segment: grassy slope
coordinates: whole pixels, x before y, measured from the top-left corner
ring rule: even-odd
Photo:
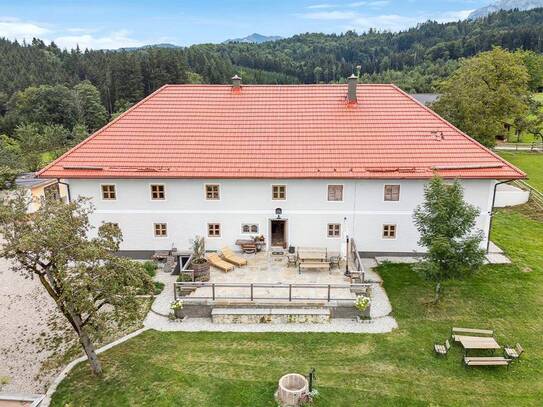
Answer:
[[[499,155],[521,169],[529,175],[528,183],[540,191],[543,191],[543,154],[539,153],[521,152],[511,152],[499,151]]]
[[[170,333],[148,332],[102,355],[105,371],[104,379],[92,378],[86,364],[78,366],[60,386],[54,397],[54,406],[72,405],[115,406],[141,405],[256,406],[274,406],[273,397],[277,379],[288,371],[306,372],[312,367],[317,368],[317,386],[321,394],[317,401],[316,406],[352,406],[364,401],[366,405],[537,405],[543,393],[543,347],[540,342],[543,331],[543,225],[511,210],[503,210],[495,218],[494,240],[505,248],[516,264],[509,266],[487,266],[476,276],[465,281],[447,283],[444,300],[438,307],[432,307],[424,304],[432,295],[432,286],[421,279],[407,265],[385,265],[380,270],[401,328],[392,333],[379,335],[331,334],[294,334]],[[453,325],[496,328],[500,344],[519,341],[527,348],[524,360],[508,369],[466,369],[461,366],[461,350],[455,345],[447,359],[439,359],[432,355],[433,340],[443,341]]]

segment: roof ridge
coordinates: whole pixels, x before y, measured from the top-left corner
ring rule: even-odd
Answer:
[[[170,85],[165,84],[135,104],[115,118],[96,131],[91,135],[81,142],[67,151],[59,157],[40,170],[36,173],[36,177],[40,177],[40,175],[58,162],[59,162],[67,156],[89,142],[108,128],[132,111],[146,102],[152,97],[160,92],[164,89]]]
[[[500,161],[507,166],[511,168],[521,175],[526,177],[526,173],[524,172],[501,157],[458,128],[431,109],[427,106],[423,104],[407,93],[394,84],[389,84],[402,94],[423,108],[439,120],[449,127],[456,131],[470,142],[480,148],[480,149],[496,158]]]

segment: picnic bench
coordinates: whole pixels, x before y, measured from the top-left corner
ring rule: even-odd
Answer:
[[[327,249],[309,249],[305,248],[303,249],[299,249],[297,254],[298,262],[299,274],[303,270],[317,270],[327,268],[329,271],[331,268],[331,264],[327,258]]]
[[[456,341],[458,341],[455,336],[461,336],[464,334],[468,334],[471,336],[488,336],[492,337],[494,334],[494,330],[466,328],[454,327],[452,329],[452,339]]]
[[[300,262],[299,265],[299,273],[303,270],[315,270],[327,268],[329,271],[330,269],[330,262],[323,261],[321,262]]]
[[[511,363],[511,359],[509,359],[502,357],[469,357],[464,357],[464,362],[465,366],[507,366]]]

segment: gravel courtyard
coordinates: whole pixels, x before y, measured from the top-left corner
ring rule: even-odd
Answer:
[[[38,281],[26,279],[21,275],[10,270],[8,261],[0,257],[0,392],[19,393],[42,393],[55,372],[40,375],[39,380],[35,379],[41,369],[42,363],[52,354],[35,343],[44,335],[48,333],[47,320],[51,312],[56,312],[54,303],[41,289]]]

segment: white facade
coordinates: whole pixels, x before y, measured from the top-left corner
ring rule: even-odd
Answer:
[[[331,251],[343,251],[346,234],[354,238],[359,251],[375,253],[411,253],[422,249],[417,245],[418,233],[412,221],[413,209],[423,201],[423,189],[428,180],[254,180],[144,179],[93,180],[73,179],[69,181],[72,197],[83,196],[92,198],[96,210],[91,219],[94,225],[98,226],[103,222],[117,222],[123,233],[122,250],[164,250],[172,248],[187,249],[190,241],[195,235],[206,236],[207,250],[216,250],[226,246],[234,247],[236,239],[252,237],[255,233],[242,234],[242,224],[258,224],[258,235],[263,234],[269,247],[271,235],[270,221],[277,218],[275,211],[277,207],[282,209],[281,219],[286,220],[286,241],[288,245],[299,246],[326,247]],[[465,200],[479,208],[481,212],[476,226],[487,234],[492,203],[494,180],[463,180]],[[384,201],[384,185],[400,185],[399,201]],[[343,185],[343,201],[328,201],[328,184]],[[206,200],[205,184],[220,184],[220,200]],[[103,200],[101,190],[101,184],[115,185],[116,200]],[[286,200],[272,200],[272,185],[286,185]],[[165,200],[151,200],[151,184],[164,185]],[[341,237],[328,237],[328,224],[341,224]],[[396,238],[383,238],[383,225],[396,225]],[[155,237],[155,223],[167,223],[167,237]],[[220,237],[208,237],[208,223],[220,224]],[[486,247],[486,238],[482,245]]]

